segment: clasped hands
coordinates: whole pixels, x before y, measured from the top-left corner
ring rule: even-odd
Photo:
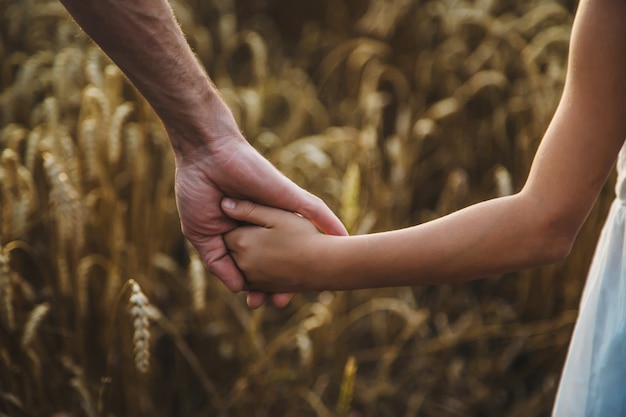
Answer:
[[[225,198],[222,202],[222,210],[230,217],[239,221],[242,225],[225,234],[224,240],[231,256],[245,276],[247,289],[273,292],[299,292],[319,289],[319,280],[315,278],[323,274],[320,262],[327,262],[320,254],[327,246],[329,236],[320,233],[313,223],[297,214],[247,201]]]
[[[175,190],[182,232],[197,250],[207,269],[216,276],[232,291],[250,290],[247,299],[248,307],[255,308],[263,304],[269,295],[274,304],[280,307],[286,305],[293,295],[284,291],[297,291],[305,289],[302,277],[292,276],[288,279],[272,282],[266,271],[276,271],[281,277],[288,275],[290,265],[284,260],[314,256],[314,250],[304,250],[299,253],[293,250],[303,238],[309,243],[318,243],[318,238],[327,237],[318,232],[316,226],[329,235],[347,235],[347,230],[322,200],[299,187],[282,174],[241,137],[232,137],[227,140],[212,143],[207,149],[195,151],[193,158],[177,158]],[[240,226],[241,222],[269,227]],[[226,197],[236,198],[241,200],[223,199]],[[257,246],[259,250],[248,250]]]

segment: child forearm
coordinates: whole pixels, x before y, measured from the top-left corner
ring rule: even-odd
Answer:
[[[626,2],[613,0],[582,0],[574,23],[567,78],[561,102],[537,152],[526,184],[521,192],[515,195],[480,203],[426,224],[396,231],[346,238],[318,235],[289,213],[283,214],[246,203],[237,210],[226,211],[229,216],[262,228],[243,228],[230,233],[226,240],[239,266],[247,276],[249,283],[268,290],[347,289],[439,283],[460,282],[561,260],[568,254],[575,238],[591,209],[613,166],[626,134],[626,29],[623,23],[626,16]]]
[[[445,217],[421,225],[394,231],[347,238],[327,237],[317,249],[322,260],[316,268],[319,272],[314,281],[319,288],[346,289],[461,282],[561,260],[569,253],[575,232],[569,232],[543,212],[538,204],[523,193],[477,204]]]
[[[344,285],[349,288],[463,281],[556,261],[565,257],[607,178],[626,134],[626,30],[623,23],[626,16],[626,2],[611,0],[587,0],[581,2],[573,29],[567,79],[562,99],[535,158],[527,183],[522,192],[514,196],[484,202],[426,224],[402,230],[345,240],[330,240],[329,262],[322,265],[333,277],[328,280],[328,285]]]

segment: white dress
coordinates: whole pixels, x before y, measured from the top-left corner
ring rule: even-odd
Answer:
[[[574,331],[553,412],[553,417],[626,417],[626,244],[625,240],[626,222],[626,144],[620,152],[617,165],[618,175],[616,190],[616,198],[612,205],[597,246],[580,304],[579,316]]]

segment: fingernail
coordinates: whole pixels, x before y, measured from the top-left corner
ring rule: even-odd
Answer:
[[[233,200],[229,198],[224,198],[222,201],[224,208],[229,209],[234,209],[236,205],[236,202]]]

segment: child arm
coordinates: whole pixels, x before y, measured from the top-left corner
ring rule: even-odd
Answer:
[[[354,237],[337,237],[321,235],[294,215],[239,201],[234,209],[223,208],[228,216],[267,227],[263,230],[251,227],[237,229],[226,237],[226,242],[251,285],[258,285],[267,290],[348,289],[440,283],[460,282],[533,266],[556,262],[566,257],[611,170],[626,135],[626,25],[626,2],[619,0],[582,0],[574,23],[566,83],[559,106],[538,150],[526,186],[515,195],[482,202],[428,223],[400,230]]]

